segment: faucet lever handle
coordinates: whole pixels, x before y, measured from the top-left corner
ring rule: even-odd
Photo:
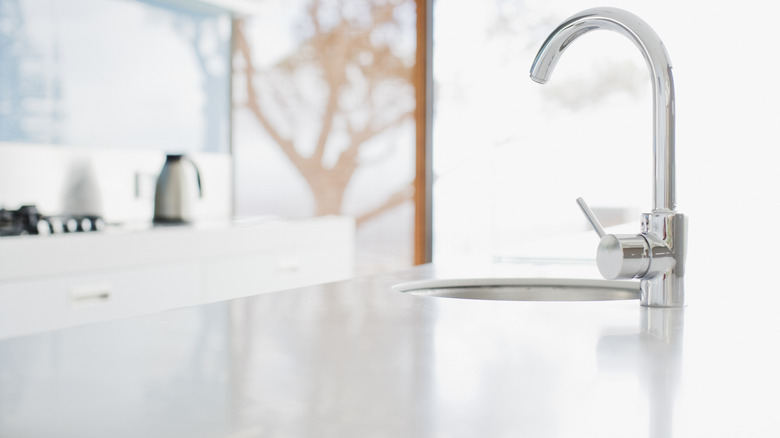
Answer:
[[[599,238],[603,238],[606,234],[598,219],[589,207],[583,198],[579,197],[576,201],[578,205],[599,237]]]

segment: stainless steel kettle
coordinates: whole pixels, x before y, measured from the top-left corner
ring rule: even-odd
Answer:
[[[154,208],[154,223],[187,223],[192,221],[192,207],[196,200],[203,197],[200,173],[194,162],[190,159],[182,155],[167,155],[166,160],[158,177],[156,185]]]

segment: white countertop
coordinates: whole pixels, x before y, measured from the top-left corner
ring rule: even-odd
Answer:
[[[442,269],[429,265],[394,275],[370,277],[162,312],[144,317],[85,326],[0,341],[0,436],[289,437],[605,437],[780,436],[780,366],[776,298],[761,303],[755,300],[759,279],[740,281],[746,287],[732,292],[742,299],[726,302],[724,289],[733,286],[736,278],[695,276],[686,281],[689,304],[684,310],[646,309],[634,301],[592,302],[512,302],[461,300],[411,296],[390,290],[395,283],[422,278],[476,276],[524,276],[566,272],[589,272],[596,267],[509,266]],[[705,265],[694,263],[688,275]]]
[[[308,240],[328,238],[332,232],[327,228],[339,223],[349,226],[352,220],[335,216],[294,221],[284,221],[269,217],[231,221],[205,221],[192,224],[152,226],[151,222],[108,227],[104,232],[70,233],[44,236],[32,235],[3,237],[0,258],[0,283],[25,279],[40,279],[48,276],[79,273],[89,273],[109,269],[122,269],[138,266],[154,266],[173,261],[223,257],[243,253],[251,253],[261,247],[271,250],[292,248],[305,245]],[[300,234],[299,239],[289,239],[289,230],[295,230]]]

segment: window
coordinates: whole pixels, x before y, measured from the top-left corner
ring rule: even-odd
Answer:
[[[257,14],[235,24],[234,87],[234,154],[236,166],[236,213],[241,216],[271,215],[294,218],[334,214],[355,216],[357,224],[358,275],[409,267],[413,262],[416,126],[415,119],[416,5],[414,0],[380,0],[302,1],[269,0],[261,3]]]

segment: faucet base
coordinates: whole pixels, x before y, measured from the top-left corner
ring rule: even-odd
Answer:
[[[649,307],[684,307],[684,273],[687,239],[687,222],[684,215],[670,211],[655,210],[651,213],[645,213],[642,218],[642,234],[645,235],[651,247],[650,255],[651,259],[649,273],[640,280],[640,304]]]
[[[672,272],[660,273],[652,278],[643,278],[640,282],[640,305],[647,307],[654,307],[677,308],[684,306],[684,278],[676,275]]]

